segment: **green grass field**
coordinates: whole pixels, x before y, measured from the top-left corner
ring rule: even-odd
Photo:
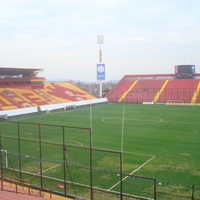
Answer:
[[[92,148],[117,151],[123,151],[123,173],[126,174],[155,178],[159,184],[166,185],[181,185],[185,186],[195,184],[198,188],[200,185],[200,161],[199,157],[200,147],[200,106],[177,106],[155,105],[121,104],[102,104],[86,107],[79,107],[73,110],[54,112],[47,114],[17,117],[12,119],[16,121],[79,127],[92,128]],[[67,153],[68,167],[70,179],[74,182],[89,185],[89,157],[89,151],[83,147],[89,147],[89,134],[88,129],[81,129],[65,128],[66,133],[65,144],[70,146]],[[53,126],[51,127],[42,127],[41,131],[42,151],[42,156],[48,161],[43,163],[43,175],[54,178],[59,180],[63,180],[62,149],[62,128]],[[93,167],[100,170],[93,173],[93,183],[95,187],[99,187],[108,190],[119,190],[119,177],[111,173],[119,171],[119,154],[99,151],[93,151]],[[26,125],[20,126],[21,148],[21,155],[28,155],[22,159],[23,167],[23,171],[31,172],[31,179],[37,175],[40,165],[36,160],[28,158],[38,158],[39,154],[38,137],[38,131],[36,125],[33,124],[26,127]],[[18,141],[12,138],[16,136],[18,128],[15,124],[7,126],[4,122],[1,125],[2,143],[5,150],[12,152],[9,159],[13,166],[17,166],[18,160],[14,155],[17,151]],[[127,193],[132,189],[131,184],[136,185],[140,185],[125,178],[123,183]]]

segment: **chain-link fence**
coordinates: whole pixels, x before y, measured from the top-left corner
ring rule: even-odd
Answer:
[[[200,199],[200,188],[196,186],[180,186],[167,184],[159,182],[151,178],[136,176],[132,174],[125,174],[123,170],[123,165],[122,152],[95,148],[92,147],[92,142],[91,129],[87,128],[52,125],[9,121],[5,121],[0,123],[0,145],[1,143],[0,160],[1,174],[3,174],[30,181],[34,187],[48,190],[63,196],[73,197],[77,196],[86,199],[107,199],[111,200],[122,199],[132,200],[137,199],[191,199],[196,200]]]

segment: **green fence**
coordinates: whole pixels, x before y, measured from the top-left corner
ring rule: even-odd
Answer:
[[[43,124],[8,121],[0,122],[0,145],[1,143],[0,160],[1,174],[3,174],[26,180],[31,181],[34,186],[44,190],[49,189],[63,196],[74,197],[78,196],[87,199],[110,199],[108,200],[120,199],[179,199],[183,198],[188,199],[199,199],[200,195],[199,188],[194,186],[189,187],[171,186],[158,183],[155,179],[144,177],[135,176],[131,174],[124,173],[123,168],[122,152],[95,148],[92,147],[92,137],[90,128],[75,127],[51,125]]]

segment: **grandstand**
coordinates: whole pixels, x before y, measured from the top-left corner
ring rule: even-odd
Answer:
[[[195,104],[200,103],[200,92],[199,94],[200,86],[200,74],[196,74],[178,73],[172,74],[161,74],[139,75],[125,75],[118,83],[106,96],[109,102],[118,102],[141,103],[150,103],[155,104],[153,103],[164,104]]]
[[[38,73],[42,71],[42,69],[15,68],[0,68],[0,110],[9,110],[21,108],[32,107],[37,107],[42,105],[46,105],[62,103],[67,102],[79,101],[91,99],[95,99],[95,98],[72,84],[67,82],[61,83],[45,83],[45,78],[41,77],[37,77]]]

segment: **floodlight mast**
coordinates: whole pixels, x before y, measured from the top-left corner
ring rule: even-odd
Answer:
[[[99,63],[102,63],[102,55],[101,44],[105,43],[104,42],[104,35],[97,35],[97,44],[99,44]],[[102,98],[102,82],[100,79],[100,92],[99,97]]]

